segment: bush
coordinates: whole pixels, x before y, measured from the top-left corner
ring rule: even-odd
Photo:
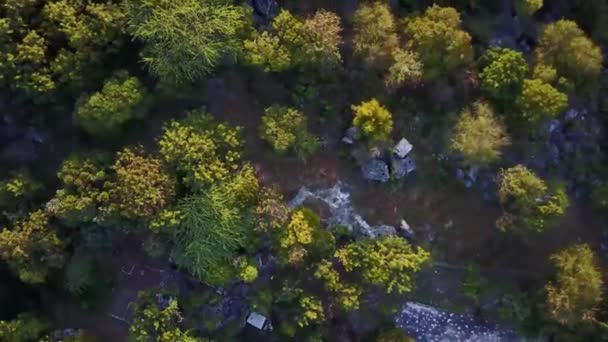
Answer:
[[[409,51],[400,49],[396,49],[393,55],[394,61],[390,68],[389,68],[387,76],[385,78],[385,85],[389,88],[396,88],[407,83],[415,83],[422,79],[423,73],[423,66],[419,59],[419,57],[416,53]]]
[[[307,125],[305,116],[300,112],[295,109],[278,105],[273,105],[265,110],[260,128],[260,135],[262,139],[270,143],[274,150],[279,153],[284,153],[291,148],[304,160],[317,149],[319,145],[317,138],[311,135],[307,130]]]
[[[546,25],[542,30],[534,53],[537,64],[543,64],[551,66],[556,69],[558,76],[566,80],[560,83],[571,83],[575,85],[577,89],[581,90],[587,87],[596,85],[602,68],[603,58],[600,47],[593,43],[577,25],[574,21],[562,19]]]
[[[568,103],[568,98],[566,94],[560,92],[549,84],[537,79],[528,80],[524,80],[522,92],[518,98],[517,103],[520,109],[520,116],[517,120],[521,120],[528,127],[535,127],[543,121],[551,119],[555,117],[567,107]]]
[[[569,205],[569,201],[563,184],[555,183],[548,186],[531,171],[521,165],[501,171],[498,184],[498,197],[504,212],[497,224],[501,230],[508,230],[540,232],[544,231],[552,221],[564,214]]]
[[[550,317],[560,323],[572,328],[583,322],[594,322],[597,307],[602,300],[603,292],[603,279],[593,252],[589,245],[579,244],[567,248],[551,256],[551,260],[557,269],[556,279],[545,286],[547,297],[547,305]]]
[[[424,75],[426,80],[433,81],[444,75],[461,67],[468,66],[473,60],[473,51],[471,43],[471,36],[461,28],[461,20],[460,15],[456,9],[449,7],[441,7],[436,4],[426,9],[423,15],[406,20],[404,32],[406,40],[406,48],[418,54],[425,70]]]
[[[106,138],[120,131],[123,126],[128,122],[136,118],[142,118],[146,113],[148,105],[148,96],[145,89],[136,77],[130,77],[126,71],[122,71],[114,74],[112,78],[106,81],[101,91],[94,93],[90,95],[81,97],[76,105],[75,120],[86,132],[97,137]]]
[[[238,127],[233,127],[226,124],[216,122],[211,115],[203,111],[190,111],[186,119],[179,121],[173,120],[164,127],[162,136],[159,141],[160,153],[165,161],[175,168],[183,178],[184,183],[194,190],[198,190],[220,182],[227,179],[231,172],[238,169],[241,156],[242,142],[240,135],[242,129]]]
[[[523,55],[521,52],[504,48],[498,48],[490,48],[480,60],[480,87],[485,92],[493,99],[497,100],[501,104],[507,104],[512,103],[516,96],[520,93],[522,84],[525,76],[528,71],[528,67]]]
[[[492,109],[488,104],[479,101],[474,104],[472,108],[465,109],[459,118],[455,126],[451,141],[451,148],[459,152],[464,158],[466,163],[470,165],[479,165],[484,166],[496,161],[501,157],[501,149],[510,144],[510,140],[507,134],[506,129],[500,119],[496,117]]]
[[[394,50],[398,47],[399,42],[399,38],[396,32],[396,25],[395,20],[387,4],[380,2],[374,2],[370,4],[364,2],[357,10],[353,16],[353,25],[354,33],[353,42],[355,54],[360,55],[368,65],[384,65],[389,63]]]
[[[382,141],[388,139],[393,129],[392,114],[375,99],[371,99],[370,101],[364,102],[357,106],[351,106],[354,113],[353,125],[361,130],[364,136],[372,142]]]
[[[167,172],[161,160],[144,154],[140,148],[133,149],[127,148],[117,154],[117,158],[112,168],[114,174],[104,185],[104,192],[102,197],[104,213],[111,216],[116,216],[130,220],[142,220],[146,223],[156,216],[172,202],[175,195],[175,180]]]

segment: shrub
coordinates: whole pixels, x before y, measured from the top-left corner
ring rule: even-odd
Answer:
[[[557,269],[556,279],[545,286],[547,297],[547,305],[550,317],[560,323],[572,328],[585,321],[590,322],[594,321],[596,310],[602,300],[603,292],[603,282],[601,273],[593,252],[589,246],[584,244],[579,244],[567,248],[551,256],[551,260]]]
[[[393,55],[394,61],[390,68],[389,68],[387,76],[385,78],[385,85],[390,88],[396,88],[406,83],[415,83],[422,79],[423,73],[423,66],[419,59],[419,57],[416,53],[409,51],[400,49],[396,49]]]
[[[406,20],[404,32],[407,41],[406,48],[418,54],[425,70],[424,75],[425,79],[433,81],[447,73],[470,64],[473,59],[473,51],[471,43],[471,36],[461,28],[461,20],[460,15],[456,9],[449,7],[441,7],[436,4],[426,9],[423,15]]]
[[[356,286],[343,283],[341,281],[339,273],[335,270],[332,263],[324,258],[317,266],[314,275],[314,277],[324,282],[325,289],[332,292],[333,296],[338,304],[343,310],[348,311],[356,310],[359,308],[361,292],[362,292],[360,288]]]
[[[112,78],[106,81],[101,91],[94,93],[90,95],[81,97],[76,105],[75,120],[78,124],[84,128],[86,132],[92,135],[103,138],[118,132],[128,122],[136,118],[142,118],[146,113],[148,105],[146,90],[135,77],[130,77],[126,71],[122,71],[114,74]]]
[[[318,148],[318,140],[307,131],[307,125],[305,116],[300,112],[295,109],[278,105],[273,105],[265,110],[260,128],[260,134],[261,138],[270,143],[274,150],[279,153],[285,153],[287,150],[292,149],[305,159]]]
[[[567,79],[563,82],[574,84],[579,90],[597,83],[602,67],[603,57],[599,46],[593,43],[577,25],[574,21],[562,19],[552,23],[548,24],[542,29],[535,52],[536,63],[548,65],[556,69],[558,76]]]
[[[141,220],[147,222],[156,216],[172,202],[175,195],[175,181],[167,172],[161,160],[144,154],[140,148],[127,148],[117,154],[117,158],[112,168],[114,172],[113,177],[103,185],[105,190],[103,195],[104,211],[108,215],[121,217],[130,220]]]
[[[374,2],[370,4],[366,3],[362,4],[357,10],[353,16],[353,27],[354,31],[353,44],[355,54],[361,56],[366,63],[370,65],[383,65],[388,63],[394,50],[398,47],[399,42],[399,38],[396,32],[396,25],[395,20],[387,4],[380,2]]]
[[[563,215],[570,204],[563,184],[556,183],[548,186],[531,171],[521,165],[501,171],[499,178],[498,189],[499,200],[504,212],[497,224],[501,230],[511,230],[540,232],[544,231],[553,220]]]
[[[543,121],[556,117],[561,112],[566,109],[568,102],[568,98],[566,94],[560,92],[549,84],[537,79],[526,79],[523,84],[523,88],[521,93],[517,100],[521,116],[518,120],[522,120],[529,127],[534,127]]]
[[[484,102],[478,101],[470,108],[465,109],[456,123],[452,137],[451,144],[452,148],[462,154],[467,164],[474,165],[487,165],[499,159],[501,155],[501,149],[510,144],[510,140],[501,119],[497,118],[490,106]]]
[[[525,76],[528,71],[528,67],[523,55],[521,52],[504,48],[490,48],[480,60],[480,87],[492,98],[498,101],[502,104],[511,103],[520,92],[523,81]]]
[[[185,120],[178,121],[174,120],[164,127],[162,136],[159,141],[160,153],[165,161],[175,168],[183,178],[184,183],[194,190],[205,188],[227,179],[231,172],[238,169],[241,156],[242,142],[240,135],[241,127],[233,127],[223,123],[216,122],[210,114],[199,110],[190,112]]]
[[[145,42],[146,46],[142,53],[142,59],[150,67],[151,71],[162,79],[176,83],[193,81],[206,74],[211,73],[223,57],[230,56],[235,57],[239,50],[237,34],[243,25],[244,17],[244,11],[223,1],[205,0],[180,0],[176,1],[166,0],[153,1],[143,0],[126,1],[125,7],[128,19],[128,27],[131,34],[136,38]]]
[[[16,223],[12,229],[4,228],[0,233],[0,256],[19,277],[23,282],[35,284],[44,282],[51,268],[62,268],[64,261],[64,244],[50,224],[48,215],[39,210],[31,213],[24,219]]]
[[[354,113],[353,125],[361,130],[364,136],[373,142],[381,141],[387,139],[392,131],[393,127],[392,114],[375,99],[371,99],[370,101],[364,102],[357,106],[351,106]]]
[[[386,287],[387,293],[395,292],[402,294],[410,292],[413,288],[413,277],[430,258],[430,254],[420,247],[414,248],[401,238],[392,236],[375,239],[358,240],[336,251],[335,256],[347,272],[360,271],[364,281],[373,285]]]

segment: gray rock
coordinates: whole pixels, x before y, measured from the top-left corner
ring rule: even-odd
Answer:
[[[401,230],[402,235],[408,239],[413,240],[415,236],[414,237],[414,232],[412,228],[410,226],[405,219],[402,219],[399,227]]]
[[[408,175],[413,172],[416,168],[416,163],[412,157],[407,157],[403,159],[397,158],[395,156],[391,156],[391,166],[392,176],[396,179],[400,179]]]
[[[365,179],[382,182],[387,182],[389,179],[389,170],[388,166],[384,161],[376,159],[372,159],[362,166],[361,170]]]
[[[575,109],[571,108],[566,112],[565,117],[566,120],[573,120],[580,116],[584,116],[584,111],[579,111]]]
[[[412,151],[413,147],[413,146],[407,139],[403,138],[394,146],[393,153],[396,157],[403,159]]]
[[[342,142],[346,143],[344,144],[353,145],[354,143],[354,141],[348,137],[347,138],[346,136],[342,138]]]
[[[373,227],[374,237],[392,236],[397,235],[397,231],[396,231],[395,227],[387,225],[379,225]]]
[[[346,137],[354,141],[355,141],[361,138],[361,133],[359,129],[359,128],[353,126],[353,127],[348,128],[346,132]]]

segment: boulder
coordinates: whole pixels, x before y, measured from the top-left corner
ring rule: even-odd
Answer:
[[[392,176],[396,179],[400,179],[408,175],[413,172],[416,168],[416,163],[412,157],[407,157],[403,159],[394,157],[396,156],[391,156],[391,172]]]
[[[404,158],[412,151],[413,147],[413,146],[407,139],[403,138],[394,146],[393,153],[395,157],[403,159]]]
[[[349,140],[355,141],[361,138],[361,133],[359,129],[359,128],[353,126],[353,127],[348,128],[346,132],[346,138],[351,139]]]
[[[364,178],[370,180],[382,182],[387,182],[389,179],[389,170],[388,165],[384,161],[377,159],[371,159],[361,167],[362,173]]]
[[[396,231],[395,227],[387,225],[380,225],[372,227],[374,238],[375,238],[387,236],[393,236],[397,235],[397,231]]]
[[[414,232],[410,226],[405,219],[402,219],[399,226],[401,235],[403,235],[406,239],[411,240],[415,239],[414,238]]]

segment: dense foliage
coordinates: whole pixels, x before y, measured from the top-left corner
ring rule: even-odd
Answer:
[[[278,105],[273,105],[265,110],[260,128],[260,137],[270,143],[274,150],[279,153],[284,153],[289,149],[294,150],[301,159],[305,159],[318,148],[319,144],[317,138],[308,132],[306,118],[304,114],[293,108],[285,107]]]
[[[392,132],[393,126],[392,114],[375,99],[371,99],[358,105],[351,106],[354,113],[353,126],[358,127],[366,138],[373,142],[384,140],[388,138]]]

